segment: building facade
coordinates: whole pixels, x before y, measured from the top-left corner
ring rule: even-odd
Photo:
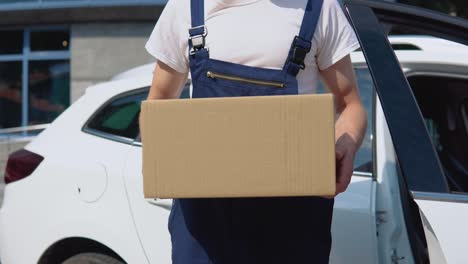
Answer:
[[[50,123],[71,104],[82,95],[87,87],[93,84],[109,80],[113,75],[132,67],[155,61],[143,48],[167,0],[1,0],[0,5],[0,85],[0,129]]]

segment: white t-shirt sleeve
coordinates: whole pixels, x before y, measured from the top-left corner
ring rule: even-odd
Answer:
[[[150,36],[145,45],[146,51],[158,60],[168,65],[168,66],[181,73],[185,73],[189,71],[188,57],[183,52],[188,50],[188,26],[186,22],[187,15],[190,20],[190,14],[185,14],[184,11],[188,11],[186,5],[182,6],[187,0],[182,1],[174,0],[169,0],[166,5],[161,14]]]
[[[317,37],[317,51],[316,58],[317,64],[320,70],[323,70],[331,66],[344,57],[359,47],[359,43],[352,27],[348,21],[344,13],[338,0],[324,0],[316,31]]]

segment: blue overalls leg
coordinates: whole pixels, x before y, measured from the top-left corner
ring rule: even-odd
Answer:
[[[334,200],[317,197],[272,197],[270,198],[224,198],[174,199],[169,219],[169,227],[172,243],[172,259],[174,264],[206,264],[211,263],[222,264],[231,263],[235,264],[284,263],[298,264],[305,263],[328,263],[331,241],[330,230]],[[209,52],[205,47],[206,28],[204,24],[204,0],[191,0],[192,27],[189,31],[190,67],[193,86],[192,98],[209,97],[281,95],[298,94],[298,84],[296,76],[300,69],[304,68],[304,59],[311,46],[311,40],[313,36],[322,5],[322,0],[308,0],[300,32],[292,42],[288,57],[282,70],[253,67],[212,59],[209,56]]]

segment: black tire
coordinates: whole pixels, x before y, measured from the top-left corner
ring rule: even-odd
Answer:
[[[82,253],[71,257],[65,260],[62,264],[123,264],[125,263],[113,257],[98,253]]]

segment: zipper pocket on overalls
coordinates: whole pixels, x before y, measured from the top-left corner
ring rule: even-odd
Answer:
[[[221,79],[233,81],[237,81],[242,82],[255,84],[260,85],[270,86],[280,88],[284,88],[285,84],[280,82],[266,81],[253,79],[223,74],[217,73],[210,71],[209,70],[206,74],[208,78],[215,79]]]

